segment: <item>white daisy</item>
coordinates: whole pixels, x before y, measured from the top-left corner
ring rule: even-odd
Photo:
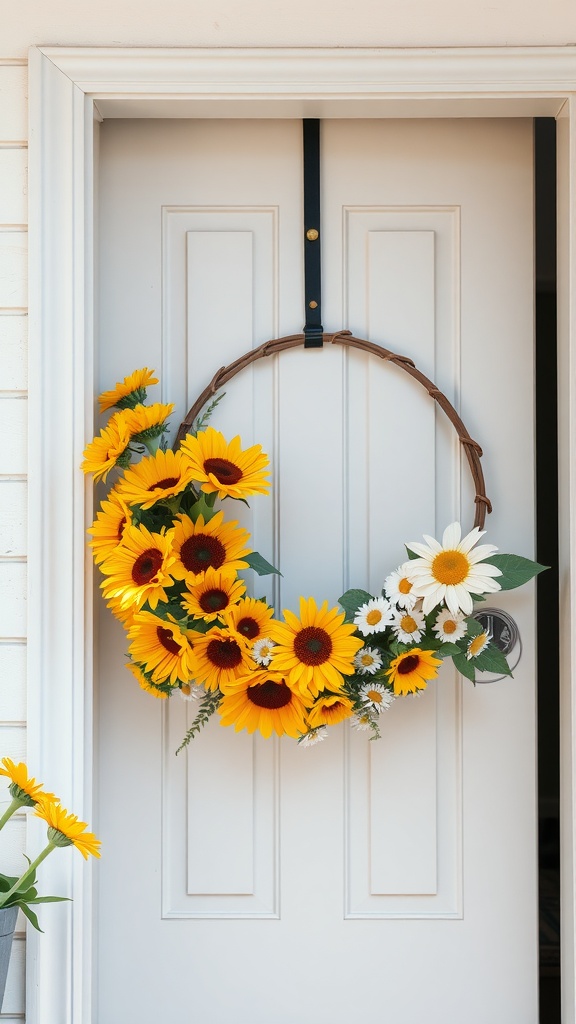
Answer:
[[[253,659],[259,664],[265,667],[269,666],[272,660],[275,643],[271,639],[264,637],[256,641],[253,646],[252,653]]]
[[[412,592],[413,583],[406,572],[411,563],[408,561],[400,566],[385,579],[384,588],[386,595],[392,603],[409,610],[413,607],[416,602],[416,598]]]
[[[350,720],[351,727],[359,731],[368,731],[372,729],[371,719],[368,714],[354,715]]]
[[[460,612],[453,614],[449,609],[445,608],[440,611],[433,627],[433,631],[439,639],[445,642],[454,642],[461,639],[466,635],[467,627],[465,616]]]
[[[392,622],[393,616],[391,605],[387,599],[383,597],[374,598],[362,605],[357,611],[354,619],[354,623],[363,635],[367,635],[382,631]]]
[[[426,615],[443,601],[454,615],[460,610],[469,615],[473,610],[472,594],[493,593],[501,589],[495,578],[501,574],[501,569],[480,560],[493,554],[498,549],[493,545],[484,544],[472,551],[484,531],[475,528],[461,540],[461,525],[455,521],[444,530],[442,545],[432,537],[424,535],[425,544],[410,542],[407,546],[419,556],[407,564],[415,596],[423,598],[423,610]]]
[[[321,726],[312,730],[311,730],[303,736],[299,738],[298,742],[301,747],[311,747],[322,741],[326,738],[328,731],[327,726]]]
[[[411,610],[401,609],[394,614],[394,620],[392,624],[392,629],[399,640],[404,643],[418,642],[425,631],[425,621],[424,616],[421,611],[412,608]]]
[[[376,649],[365,646],[358,651],[354,658],[354,665],[360,674],[374,674],[382,665],[382,659],[380,653]]]
[[[468,660],[479,656],[486,648],[492,638],[491,634],[487,630],[470,639],[468,644],[466,656]]]
[[[194,683],[185,683],[178,690],[181,699],[187,702],[191,702],[199,699],[206,692],[203,687],[199,686]]]
[[[384,685],[377,683],[367,683],[361,689],[360,693],[365,707],[371,711],[375,711],[379,714],[389,709],[395,698],[394,694]]]

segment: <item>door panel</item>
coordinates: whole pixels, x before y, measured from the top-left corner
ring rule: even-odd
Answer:
[[[173,1022],[279,1024],[349,1021],[444,1024],[535,1024],[537,955],[534,706],[534,597],[529,587],[495,600],[519,622],[524,651],[514,679],[474,689],[448,665],[421,698],[397,701],[384,718],[382,740],[375,744],[343,724],[315,749],[234,733],[213,719],[187,752],[173,756],[195,709],[174,697],[165,707],[137,689],[123,667],[124,634],[103,608],[100,617],[98,724],[100,826],[105,850],[99,881],[97,1019],[104,1024]],[[409,356],[447,394],[485,450],[487,485],[496,510],[489,520],[489,541],[530,556],[533,548],[532,212],[531,125],[528,121],[326,121],[322,126],[323,323],[328,331],[344,327]],[[99,380],[102,390],[137,366],[155,366],[162,375],[162,399],[178,403],[173,427],[218,368],[271,337],[298,332],[303,322],[301,227],[301,124],[290,121],[107,122],[102,126]],[[282,568],[283,578],[249,580],[253,594],[296,610],[300,593],[333,603],[349,584],[379,591],[385,575],[403,559],[403,542],[441,531],[455,517],[471,526],[474,499],[454,432],[427,394],[395,366],[338,349],[294,351],[258,363],[231,382],[212,422],[229,437],[240,432],[245,445],[260,442],[272,457],[273,494],[224,511],[250,528],[256,548]]]

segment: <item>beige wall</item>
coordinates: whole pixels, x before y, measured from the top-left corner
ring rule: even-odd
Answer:
[[[31,45],[152,46],[446,46],[575,44],[576,40],[576,5],[573,0],[419,0],[225,0],[167,0],[160,4],[144,0],[102,0],[98,5],[76,0],[28,0],[22,5],[0,0],[0,345],[0,649],[0,755],[21,759],[26,755],[26,365],[27,298],[26,275],[27,53]],[[7,1022],[24,1019],[23,935],[16,943],[4,1008]],[[13,821],[3,835],[0,864],[4,872],[18,871],[25,846],[24,819]]]

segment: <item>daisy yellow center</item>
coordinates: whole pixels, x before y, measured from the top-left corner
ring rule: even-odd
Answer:
[[[487,636],[485,631],[474,638],[471,642],[469,646],[469,651],[470,655],[475,656],[481,651],[487,640]]]
[[[182,545],[180,553],[180,558],[186,570],[196,574],[204,572],[210,567],[218,568],[225,562],[226,552],[224,545],[215,537],[205,534],[197,534],[187,539]]]
[[[467,557],[463,553],[456,550],[446,550],[437,554],[433,560],[431,569],[434,579],[439,583],[446,585],[458,585],[465,581],[469,574],[470,568],[470,563]]]
[[[419,664],[420,660],[419,655],[408,655],[397,665],[397,672],[401,675],[409,674],[414,671],[415,671]]]
[[[250,616],[246,616],[239,620],[236,628],[239,633],[249,639],[254,639],[259,635],[260,631],[259,626],[256,620]],[[264,647],[261,653],[264,656],[268,656],[269,649]]]
[[[207,659],[214,665],[219,668],[226,669],[232,669],[237,667],[242,661],[242,656],[240,648],[237,642],[232,639],[227,639],[220,640],[215,638],[210,641],[206,649]]]
[[[418,627],[416,621],[412,616],[408,615],[403,615],[400,621],[400,625],[401,629],[407,633],[412,633],[416,631]]]
[[[328,660],[332,651],[332,642],[328,633],[320,627],[304,627],[296,636],[294,642],[294,651],[300,661],[309,666],[322,664]]]
[[[398,588],[399,592],[405,595],[411,591],[412,587],[412,583],[405,577],[399,580]]]
[[[444,633],[448,634],[452,634],[456,631],[457,625],[455,621],[449,619],[444,622],[443,626],[442,626]]]
[[[235,484],[240,481],[243,475],[241,469],[229,460],[222,458],[209,458],[204,461],[204,469],[206,473],[214,475],[221,484]]]
[[[163,558],[161,551],[155,548],[150,548],[140,554],[134,563],[131,574],[133,581],[136,585],[141,586],[151,582],[156,575],[162,564]]]
[[[374,660],[373,656],[368,654],[365,654],[361,656],[361,662],[363,666],[369,666],[373,664]]]
[[[377,609],[373,609],[368,612],[366,618],[367,624],[371,625],[375,625],[382,620],[382,612]]]
[[[262,658],[268,658],[271,654],[271,649],[267,646],[265,645],[260,648],[259,655]]]
[[[173,487],[179,483],[179,478],[175,477],[167,477],[156,482],[148,487],[148,491],[152,491],[156,489],[168,489]]]
[[[292,698],[292,692],[284,681],[278,682],[271,680],[267,680],[263,683],[248,687],[247,696],[250,701],[258,707],[270,710],[276,710],[288,705]]]
[[[209,613],[222,610],[227,607],[229,600],[229,595],[224,591],[216,588],[207,591],[200,597],[199,604],[204,612]]]
[[[375,690],[368,690],[367,693],[368,698],[374,703],[382,703],[382,695],[379,691]]]
[[[180,654],[180,647],[174,639],[172,631],[163,627],[157,627],[157,636],[160,643],[169,653],[177,655]]]

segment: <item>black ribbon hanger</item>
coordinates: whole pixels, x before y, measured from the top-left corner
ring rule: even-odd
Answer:
[[[321,255],[320,232],[320,121],[316,119],[303,119],[303,166],[304,188],[304,267],[305,289],[305,308],[306,322],[304,328],[304,348],[323,347],[323,330],[321,316]]]

